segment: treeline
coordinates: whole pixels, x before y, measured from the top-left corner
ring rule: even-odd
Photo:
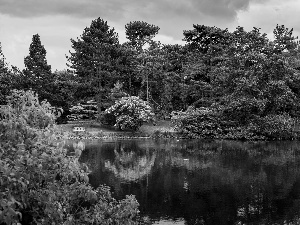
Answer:
[[[90,26],[85,28],[81,36],[76,39],[71,39],[71,50],[68,56],[68,68],[63,71],[51,72],[51,67],[46,62],[46,51],[41,43],[39,35],[34,35],[29,50],[29,55],[24,59],[25,69],[21,71],[14,67],[10,68],[6,65],[3,53],[0,68],[1,74],[0,81],[1,89],[0,98],[1,104],[5,104],[5,97],[13,89],[33,89],[41,99],[47,99],[52,105],[67,109],[74,103],[92,98],[98,101],[98,110],[102,111],[112,105],[114,96],[122,95],[138,96],[151,104],[157,116],[165,118],[170,116],[172,112],[181,111],[185,112],[173,113],[173,119],[178,129],[188,136],[195,137],[230,138],[291,138],[299,112],[300,82],[299,77],[300,69],[299,44],[291,29],[277,25],[274,31],[274,40],[269,40],[266,35],[257,28],[247,32],[241,27],[237,27],[235,31],[202,25],[193,25],[192,29],[183,31],[183,39],[186,45],[164,45],[152,39],[159,33],[159,27],[140,21],[134,21],[125,25],[125,30],[128,41],[120,45],[117,34],[103,19],[99,18],[92,21]]]

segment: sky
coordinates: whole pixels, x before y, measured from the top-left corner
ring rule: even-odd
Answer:
[[[70,40],[81,36],[85,27],[89,27],[92,21],[99,17],[106,21],[110,27],[115,29],[119,36],[120,43],[126,42],[125,25],[131,21],[143,21],[160,27],[159,33],[154,39],[164,44],[184,44],[183,37],[183,31],[193,29],[193,24],[215,26],[223,29],[227,28],[232,31],[239,26],[243,27],[247,31],[251,31],[253,27],[261,28],[261,32],[268,34],[269,39],[273,39],[273,31],[277,24],[294,29],[294,36],[300,36],[300,0],[0,0],[0,42],[2,46],[2,51],[8,63],[24,70],[24,59],[29,53],[29,48],[33,34],[39,34],[42,42],[47,52],[46,58],[53,71],[67,69],[67,62],[66,57],[72,49]]]

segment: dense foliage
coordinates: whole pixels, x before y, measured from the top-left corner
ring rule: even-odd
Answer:
[[[133,196],[128,196],[125,200],[117,201],[111,197],[109,188],[101,186],[95,190],[88,184],[88,167],[78,162],[80,153],[76,152],[73,156],[67,153],[63,146],[61,133],[53,125],[54,117],[51,113],[50,104],[46,102],[39,103],[37,96],[33,92],[13,91],[6,106],[0,108],[0,187],[0,224],[125,224],[135,224],[135,218],[138,212],[138,204]]]
[[[202,100],[199,94],[192,104],[197,107],[204,106],[209,111],[216,111],[218,115],[213,127],[218,127],[221,132],[213,129],[213,137],[238,139],[242,138],[249,139],[265,138],[272,139],[287,139],[296,138],[293,132],[299,113],[299,69],[290,63],[291,58],[298,62],[299,50],[296,40],[292,35],[292,31],[282,26],[277,26],[274,32],[275,39],[272,43],[256,28],[249,32],[240,27],[231,33],[227,30],[196,25],[193,30],[184,32],[191,51],[196,51],[195,55],[200,54],[202,60],[198,60],[196,73],[198,77],[196,83],[201,84],[200,90],[208,89],[210,94],[206,95],[202,92]],[[198,121],[203,119],[202,110],[195,112],[188,111],[173,118],[180,124],[185,123],[179,130],[184,131],[188,130],[190,135],[198,137],[210,137]],[[211,123],[211,119],[207,118],[204,123]],[[186,116],[193,118],[187,121]],[[206,102],[202,101],[206,96]]]
[[[254,139],[258,138],[293,138],[297,136],[294,131],[298,126],[298,116],[300,112],[300,60],[299,43],[293,35],[293,29],[287,28],[283,25],[277,25],[274,30],[274,38],[272,42],[258,27],[248,32],[241,26],[232,31],[225,29],[196,24],[189,30],[183,31],[183,39],[186,45],[164,45],[153,39],[160,29],[156,25],[141,21],[131,21],[125,25],[125,33],[128,41],[120,45],[117,33],[100,17],[91,22],[90,26],[85,28],[80,38],[71,39],[71,46],[73,50],[68,57],[69,70],[51,72],[46,60],[46,52],[38,34],[34,35],[29,50],[29,54],[25,59],[26,70],[22,71],[8,65],[3,54],[0,49],[0,104],[6,104],[6,97],[13,89],[26,90],[30,88],[38,93],[40,100],[47,99],[54,107],[62,107],[67,114],[72,106],[92,99],[97,102],[98,116],[105,121],[115,124],[115,117],[108,114],[102,114],[104,110],[109,109],[120,97],[137,96],[143,100],[147,101],[158,118],[167,119],[178,111],[177,116],[173,117],[173,121],[178,120],[176,124],[183,124],[178,130],[190,130],[191,137],[238,138]],[[191,124],[198,123],[198,119],[192,119],[190,124],[181,120],[186,120],[187,116],[195,117],[195,113],[200,113],[201,121],[212,124],[212,116],[218,125],[212,126],[212,133],[208,135],[200,123],[198,128],[188,129]],[[131,117],[119,117],[120,124],[134,124]],[[267,132],[272,124],[273,132]],[[195,112],[187,110],[194,107]],[[221,131],[213,130],[217,126]]]

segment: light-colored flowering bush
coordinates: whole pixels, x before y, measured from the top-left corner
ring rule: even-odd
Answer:
[[[143,122],[149,122],[154,120],[154,114],[151,107],[148,102],[144,101],[138,97],[134,96],[129,96],[131,97],[123,97],[112,106],[105,111],[105,114],[110,114],[115,116],[116,120],[116,122],[114,126],[122,130],[127,129],[129,129],[138,130],[140,126],[141,126]]]
[[[135,220],[138,213],[138,204],[133,196],[127,196],[124,200],[118,201],[112,198],[109,188],[102,186],[95,189],[90,186],[88,176],[88,167],[78,162],[79,155],[69,156],[63,146],[63,134],[59,132],[51,122],[53,117],[48,111],[48,104],[40,104],[32,92],[14,91],[10,97],[7,106],[0,108],[0,220],[0,224],[62,224],[67,225],[86,224],[138,224]]]

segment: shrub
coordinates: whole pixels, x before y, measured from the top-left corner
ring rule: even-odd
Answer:
[[[256,124],[257,122],[257,128],[259,133],[265,136],[269,139],[290,139],[293,135],[295,120],[287,114],[275,115],[277,114],[274,115],[268,115],[264,117],[257,119]]]
[[[122,130],[129,128],[129,129],[138,130],[144,121],[145,122],[149,122],[154,120],[154,114],[152,111],[151,106],[147,102],[142,100],[138,97],[134,96],[129,96],[131,97],[123,97],[112,106],[106,110],[105,109],[105,114],[109,114],[114,116],[116,121],[115,125],[114,126]]]
[[[51,121],[52,116],[48,114],[47,107],[37,101],[32,102],[33,92],[15,92],[10,96],[7,107],[0,108],[1,119],[0,125],[0,224],[15,224],[19,223],[26,224],[136,224],[135,218],[138,213],[138,204],[133,196],[127,196],[125,200],[118,201],[112,198],[109,188],[104,186],[94,189],[88,184],[88,167],[78,162],[78,156],[68,156],[62,144],[63,136],[51,123],[42,123],[43,119]]]
[[[241,125],[245,125],[249,123],[249,121],[255,117],[256,115],[260,115],[264,111],[266,102],[265,101],[254,98],[240,97],[237,99],[234,98],[229,100],[228,101],[224,107],[223,105],[222,114],[225,120],[233,120],[237,122]]]
[[[150,137],[154,139],[160,139],[164,138],[169,139],[170,137],[170,139],[174,138],[178,138],[178,136],[176,132],[172,132],[168,130],[161,129],[157,129],[159,130],[156,130],[152,133]]]
[[[22,90],[13,90],[11,95],[7,97],[7,106],[6,111],[2,111],[2,116],[8,116],[8,115],[21,118],[31,127],[40,128],[44,128],[49,125],[54,124],[55,116],[52,112],[53,112],[53,107],[45,100],[40,103],[36,94],[32,91],[28,91],[26,92]]]
[[[245,126],[237,126],[229,127],[225,129],[223,129],[222,136],[221,134],[220,138],[236,140],[262,140],[266,139],[266,137],[262,135],[260,135],[257,131],[257,127],[251,123]]]
[[[207,138],[242,139],[250,140],[275,139],[288,139],[297,138],[294,133],[294,126],[295,122],[293,118],[287,114],[275,115],[269,115],[262,117],[253,114],[252,119],[249,118],[241,123],[241,121],[237,121],[237,117],[230,117],[221,109],[215,109],[201,108],[197,109],[190,107],[184,112],[173,112],[171,121],[175,129],[185,137],[192,138]]]
[[[172,112],[172,116],[171,121],[174,129],[186,136],[190,138],[214,138],[218,137],[221,131],[219,117],[217,112],[206,108],[202,108],[196,109],[194,107],[190,107],[184,112]]]

